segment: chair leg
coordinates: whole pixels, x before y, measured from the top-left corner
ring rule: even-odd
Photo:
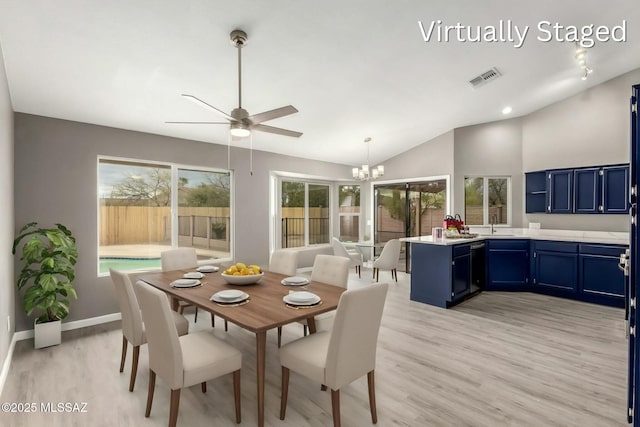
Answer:
[[[377,269],[374,267],[372,270],[372,278],[376,279],[375,278],[375,274]]]
[[[376,269],[376,275],[375,273],[376,278],[376,282],[380,281],[379,280],[379,269]]]
[[[377,424],[377,415],[375,395],[374,369],[367,374],[368,385],[369,399],[371,415],[373,424]]]
[[[147,403],[145,413],[145,417],[149,417],[150,415],[154,393],[156,375],[155,372],[150,369],[149,372],[149,381],[148,390]]]
[[[361,277],[361,266],[358,266],[357,264],[356,268],[356,272],[358,275],[360,279]]]
[[[306,325],[303,325],[303,336],[307,336],[308,332],[307,333],[308,329]]]
[[[333,419],[333,423],[334,427],[341,427],[340,412],[340,391],[331,389],[331,393],[332,407]]]
[[[128,342],[125,336],[123,334],[122,351],[120,368],[119,372],[123,373],[125,363],[127,350]]]
[[[212,313],[211,315],[211,324],[212,328],[215,328],[215,317]]]
[[[206,393],[207,390],[206,381],[201,383],[201,387],[202,393]]]
[[[397,271],[394,267],[394,269],[392,269],[392,280],[394,277],[396,282],[398,281],[397,276]]]
[[[282,347],[281,346],[282,328],[281,326],[277,328],[277,340],[278,348]]]
[[[197,323],[198,315],[198,307],[195,307],[195,314],[194,323]]]
[[[184,305],[180,305],[178,312],[179,314],[183,314],[184,312],[185,305],[184,307]]]
[[[289,377],[290,372],[289,368],[282,366],[282,374],[281,397],[280,419],[284,421],[285,417],[287,404],[288,393]]]
[[[225,332],[228,332],[228,321],[226,319],[224,320]]]
[[[241,370],[233,371],[233,378],[234,398],[236,418],[236,422],[237,424],[241,423]]]
[[[133,349],[132,367],[131,368],[130,380],[129,391],[133,392],[134,389],[137,372],[139,358],[140,346],[134,346]]]
[[[180,399],[180,395],[181,389],[171,390],[170,410],[169,421],[169,427],[175,427],[177,423],[178,412]]]

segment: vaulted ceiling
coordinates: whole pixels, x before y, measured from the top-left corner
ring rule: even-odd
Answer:
[[[347,164],[361,164],[367,154],[363,139],[372,136],[371,155],[373,163],[389,158],[453,128],[502,119],[501,109],[508,104],[514,109],[510,117],[524,115],[640,66],[640,3],[628,0],[567,0],[559,1],[467,0],[445,1],[325,0],[235,1],[98,0],[0,0],[0,39],[14,110],[26,113],[221,144],[227,144],[228,125],[166,125],[168,120],[218,121],[221,117],[180,97],[182,93],[193,94],[227,113],[238,105],[236,50],[229,42],[229,32],[239,27],[248,33],[249,43],[243,50],[243,106],[252,114],[291,104],[300,112],[265,124],[304,132],[300,139],[254,132],[253,147],[260,150]],[[605,25],[611,28],[622,24],[626,19],[626,42],[598,42],[587,50],[588,64],[594,71],[585,82],[575,58],[575,42],[539,41],[548,35],[537,27],[542,20],[566,26]],[[456,30],[449,31],[450,41],[437,41],[438,31],[458,23],[470,26],[474,37],[478,25],[486,38],[491,38],[489,26],[512,31],[530,26],[522,47],[515,41],[460,42]],[[495,66],[503,76],[475,90],[468,81]],[[431,41],[425,43],[418,21],[427,32],[435,20]],[[232,143],[248,147],[248,139]],[[567,38],[564,28],[558,35]]]

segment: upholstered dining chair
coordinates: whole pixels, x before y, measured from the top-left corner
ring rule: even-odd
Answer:
[[[350,259],[350,267],[355,267],[357,275],[361,278],[362,254],[358,251],[348,251],[340,240],[334,237],[332,240],[332,247],[335,255],[345,257]]]
[[[272,254],[269,266],[269,271],[289,276],[293,276],[297,273],[298,251],[276,250]],[[278,348],[281,346],[282,327],[280,325],[277,329]]]
[[[386,242],[380,255],[373,263],[373,276],[378,282],[379,271],[380,269],[385,270],[390,270],[392,277],[397,283],[397,266],[399,259],[401,248],[401,242],[397,239],[392,239]]]
[[[143,322],[138,301],[129,277],[126,273],[114,269],[110,269],[110,275],[115,288],[122,318],[122,331],[123,335],[121,360],[120,367],[120,372],[123,372],[126,359],[127,349],[129,342],[133,347],[133,351],[129,387],[129,391],[133,391],[136,379],[139,356],[140,346],[147,342],[145,326]],[[186,318],[178,313],[172,312],[172,319],[175,325],[178,335],[184,335],[188,333],[189,324]]]
[[[161,252],[161,267],[162,271],[170,271],[175,270],[196,268],[198,266],[197,257],[197,251],[193,248],[178,248]],[[182,314],[185,308],[192,306],[192,304],[189,304],[183,301],[179,301],[179,313]],[[195,306],[195,313],[194,322],[197,322],[198,314],[198,308]],[[213,314],[212,316],[212,326],[214,326]]]
[[[375,369],[377,340],[387,291],[388,283],[345,291],[341,296],[335,316],[335,324],[331,331],[321,331],[284,345],[280,350],[280,359],[282,367],[282,386],[280,419],[284,420],[286,412],[289,378],[291,370],[331,388],[333,420],[334,427],[340,427],[340,389],[366,374],[368,381],[369,400],[372,422],[377,423],[374,374]]]
[[[315,257],[314,264],[312,268],[311,280],[345,288],[347,288],[350,263],[350,260],[344,257],[320,254]],[[333,327],[334,311],[315,316],[316,331],[325,330],[329,330]],[[298,322],[303,324],[303,335],[307,336],[307,320]]]
[[[156,374],[171,388],[169,419],[169,427],[176,427],[181,389],[200,383],[202,392],[206,393],[206,381],[228,374],[233,374],[233,381],[236,424],[241,422],[240,375],[243,355],[236,349],[208,332],[204,331],[179,337],[172,321],[172,311],[165,293],[142,281],[136,283],[143,318],[147,327],[149,358],[149,384],[145,417],[150,417],[154,393]]]

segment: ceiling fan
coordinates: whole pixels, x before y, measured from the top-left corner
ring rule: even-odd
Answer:
[[[242,108],[241,54],[241,49],[247,44],[248,38],[247,34],[241,30],[235,30],[230,33],[231,43],[237,48],[238,56],[238,107],[234,109],[228,114],[193,95],[187,94],[182,94],[181,96],[197,104],[213,111],[227,120],[227,122],[178,121],[168,121],[164,123],[181,124],[223,124],[230,125],[230,134],[235,137],[243,138],[249,136],[252,130],[265,132],[292,137],[300,137],[303,133],[295,131],[284,129],[263,124],[264,122],[299,112],[296,108],[290,105],[252,115]]]

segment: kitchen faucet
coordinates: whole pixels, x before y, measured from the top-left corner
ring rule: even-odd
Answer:
[[[494,213],[491,217],[490,221],[491,231],[491,235],[493,235],[495,231],[494,228],[494,226],[497,222],[497,215],[495,214]]]

